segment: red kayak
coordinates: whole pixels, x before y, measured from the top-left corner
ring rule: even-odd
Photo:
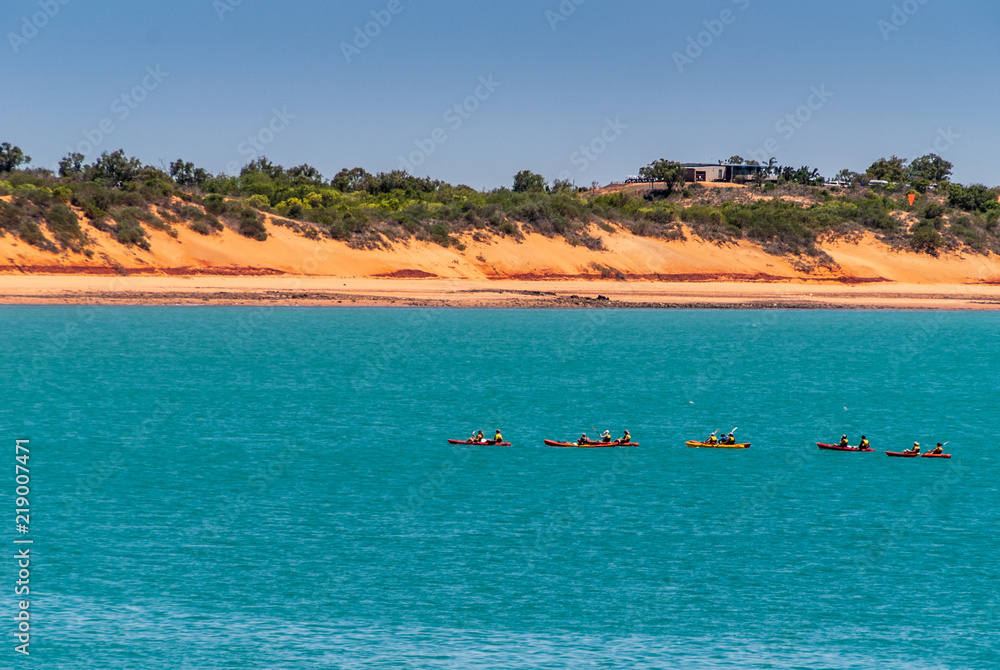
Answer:
[[[930,453],[921,454],[921,457],[926,458],[941,458],[950,459],[952,454],[947,454],[943,453],[939,454]]]
[[[545,439],[544,442],[546,446],[557,447],[595,448],[608,447],[630,447],[639,446],[639,444],[634,442],[622,443],[614,441],[608,442],[588,442],[584,443],[570,442],[561,442]]]
[[[836,445],[821,443],[816,443],[820,449],[829,450],[863,452],[874,452],[874,448],[867,448],[863,449],[858,446],[850,446],[844,447]]]
[[[885,451],[886,455],[892,457],[913,458],[921,456],[921,454],[915,453],[911,453],[897,452]]]
[[[449,439],[448,444],[464,445],[487,446],[511,446],[511,443],[507,442],[502,442],[498,443],[491,440],[482,441],[462,440],[455,440]]]

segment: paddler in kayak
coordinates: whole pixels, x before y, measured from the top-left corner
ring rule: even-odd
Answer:
[[[628,430],[626,428],[622,437],[618,439],[619,444],[627,444],[631,443],[631,436]]]
[[[579,439],[578,437],[577,443],[578,445],[589,444],[590,442],[589,438],[587,437],[586,433],[583,433]]]
[[[608,443],[612,442],[612,438],[610,432],[611,431],[605,430],[601,437],[602,442],[607,443]]]
[[[940,443],[937,443],[936,447],[929,452],[927,453],[934,454],[942,454],[943,452],[943,444],[939,442]]]
[[[918,442],[914,442],[912,448],[903,451],[902,453],[907,454],[920,454],[920,446]]]
[[[735,445],[736,441],[733,433],[731,431],[726,437],[723,443],[723,444],[728,445]]]
[[[486,441],[482,430],[479,430],[475,438],[476,443],[477,442],[482,443]]]
[[[503,442],[503,437],[499,429],[497,429],[494,436],[493,441],[494,444],[499,444]]]
[[[865,435],[862,435],[859,445],[859,449],[863,450],[870,448],[870,443],[867,439]]]
[[[849,445],[849,441],[845,433],[841,438],[839,445],[841,447],[848,447]]]
[[[706,439],[705,444],[713,445],[718,444],[718,440],[715,433],[714,432]]]

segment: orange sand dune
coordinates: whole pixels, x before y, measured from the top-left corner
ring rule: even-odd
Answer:
[[[149,230],[150,251],[122,246],[108,234],[87,226],[87,233],[93,240],[89,256],[72,252],[52,253],[35,248],[10,235],[0,238],[0,274],[218,274],[233,275],[284,274],[357,278],[387,276],[480,279],[595,277],[670,278],[726,279],[757,278],[791,281],[836,280],[881,280],[917,284],[982,282],[1000,277],[1000,257],[965,253],[943,254],[939,257],[894,250],[867,233],[857,241],[833,240],[820,245],[834,260],[839,268],[805,267],[796,258],[772,256],[750,242],[718,244],[703,240],[685,230],[687,240],[671,241],[635,236],[617,227],[611,234],[593,225],[590,232],[603,240],[606,250],[594,251],[557,239],[529,233],[522,241],[499,237],[483,243],[464,237],[465,250],[421,242],[397,243],[389,250],[359,250],[329,239],[310,239],[283,226],[268,224],[269,239],[261,243],[228,230],[205,237],[181,225],[176,239],[161,231]]]
[[[358,250],[331,239],[312,239],[267,219],[268,241],[250,240],[228,229],[205,237],[180,224],[175,226],[179,237],[149,229],[150,251],[124,247],[110,235],[83,224],[92,241],[87,253],[45,252],[10,235],[0,237],[0,300],[17,302],[30,295],[66,295],[72,291],[101,290],[80,275],[178,278],[171,286],[201,290],[238,290],[245,285],[250,290],[285,290],[298,282],[252,282],[255,277],[315,278],[314,290],[341,288],[341,284],[372,280],[385,287],[424,282],[430,294],[441,281],[454,293],[456,286],[485,284],[496,287],[532,282],[586,280],[599,291],[601,285],[630,300],[626,286],[644,287],[647,297],[657,295],[656,283],[699,282],[698,301],[712,294],[711,282],[736,301],[754,291],[731,291],[734,283],[813,287],[829,284],[844,286],[875,282],[882,286],[907,285],[906,291],[895,291],[893,295],[913,292],[912,286],[949,286],[945,293],[966,293],[956,287],[1000,282],[1000,256],[955,252],[935,257],[890,248],[868,233],[854,239],[824,240],[819,246],[836,262],[834,267],[817,266],[811,259],[772,256],[750,242],[716,244],[697,237],[685,228],[686,240],[670,241],[635,236],[618,226],[611,233],[593,225],[589,233],[603,240],[606,250],[594,251],[557,239],[529,233],[522,241],[496,237],[485,243],[462,237],[463,249],[413,241],[378,250]],[[51,275],[53,280],[29,286],[15,278]],[[183,277],[225,277],[223,284],[183,281]],[[809,293],[787,288],[782,291],[808,297]],[[159,283],[138,282],[155,292]],[[924,291],[930,297],[941,292]]]

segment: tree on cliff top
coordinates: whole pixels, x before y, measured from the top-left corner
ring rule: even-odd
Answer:
[[[683,186],[685,179],[685,169],[681,163],[664,159],[660,159],[639,170],[639,176],[644,179],[654,182],[654,188],[656,183],[664,183],[664,188],[659,190],[665,191],[667,196],[671,194],[679,187]]]
[[[5,142],[0,145],[0,172],[10,172],[18,168],[18,167],[31,161],[31,157],[24,154],[20,147],[14,146],[7,142]]]

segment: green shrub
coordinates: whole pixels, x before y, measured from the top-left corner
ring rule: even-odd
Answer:
[[[190,229],[202,235],[210,235],[213,231],[203,220],[197,220],[192,222],[188,225]]]
[[[220,216],[226,213],[228,209],[228,204],[222,196],[214,194],[205,197],[202,202],[206,212],[210,213],[217,216]]]
[[[910,241],[911,246],[916,250],[928,253],[936,256],[939,248],[943,246],[944,241],[941,235],[935,230],[933,226],[925,223],[921,223],[914,227]]]
[[[962,217],[951,224],[949,232],[963,242],[963,243],[976,249],[984,249],[986,240],[985,236],[973,227],[975,225],[969,217]]]
[[[771,250],[787,253],[805,253],[813,255],[817,253],[815,248],[816,234],[816,221],[811,212],[794,205],[780,201],[760,201],[748,206],[738,205],[724,209],[727,224],[740,229],[744,237],[761,243]]]
[[[148,251],[150,247],[146,232],[139,221],[133,218],[127,218],[117,223],[115,230],[115,236],[118,242],[126,246],[137,246]]]
[[[83,235],[77,215],[71,209],[64,205],[59,204],[52,207],[47,214],[46,219],[47,225],[59,242],[64,245],[83,240]]]
[[[876,197],[874,198],[867,198],[857,203],[858,223],[866,228],[886,232],[891,232],[898,229],[898,224],[889,214],[884,200]]]
[[[47,208],[52,205],[55,201],[53,193],[50,189],[43,187],[40,188],[29,185],[25,185],[15,189],[15,195],[19,195],[24,197],[37,206],[43,208]]]
[[[997,226],[998,220],[1000,217],[1000,211],[994,209],[987,213],[985,219],[985,227],[988,232],[993,232]]]
[[[936,203],[930,203],[923,209],[922,216],[926,219],[936,219],[942,217],[946,211],[944,207]]]
[[[37,224],[33,221],[25,221],[21,227],[18,235],[27,243],[47,251],[54,251],[56,250],[47,239]]]
[[[702,224],[706,224],[719,226],[724,225],[725,221],[721,212],[718,208],[702,205],[692,205],[682,210],[681,214],[681,218],[684,222],[695,225]]]
[[[107,216],[107,212],[92,203],[88,202],[83,205],[83,210],[86,217],[94,221],[98,221]]]
[[[967,187],[957,184],[952,184],[949,188],[949,205],[970,212],[978,211],[985,212],[998,206],[996,193],[979,184],[972,185]]]
[[[238,215],[239,226],[238,230],[241,235],[260,241],[265,241],[268,236],[266,228],[262,220],[264,218],[254,210],[248,208],[240,211]]]
[[[201,209],[192,205],[175,205],[172,210],[179,216],[184,219],[191,220],[196,220],[204,218],[205,212]]]
[[[662,224],[668,224],[677,221],[677,214],[672,210],[649,210],[641,213],[643,218],[655,223]]]
[[[259,194],[255,194],[246,199],[246,204],[256,209],[266,211],[270,210],[270,202],[266,196]]]
[[[637,199],[632,197],[627,193],[623,191],[616,192],[618,193],[607,194],[595,197],[592,201],[594,205],[606,207],[627,214],[631,214],[639,210],[640,203]]]
[[[18,207],[0,200],[0,230],[15,232],[19,232],[26,219],[22,211]]]
[[[439,222],[430,226],[429,233],[432,240],[443,247],[447,247],[451,244],[452,240],[450,236],[450,232],[446,224]]]

